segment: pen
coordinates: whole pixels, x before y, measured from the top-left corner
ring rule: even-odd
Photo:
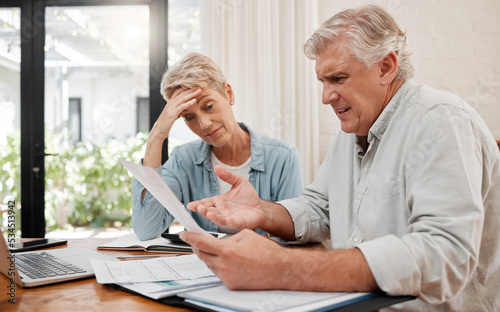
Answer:
[[[167,257],[173,257],[180,256],[180,254],[166,254],[164,255],[146,255],[128,256],[120,256],[116,258],[122,260],[141,259],[148,258]]]

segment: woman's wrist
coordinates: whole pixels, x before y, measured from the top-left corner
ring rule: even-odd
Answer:
[[[152,143],[153,144],[157,143],[162,144],[165,139],[167,139],[168,135],[169,135],[169,131],[167,132],[161,132],[155,131],[155,130],[154,126],[150,133],[148,139],[148,144]]]
[[[148,139],[144,158],[143,159],[143,165],[148,167],[157,168],[161,166],[161,156],[163,145],[163,140],[150,136]]]

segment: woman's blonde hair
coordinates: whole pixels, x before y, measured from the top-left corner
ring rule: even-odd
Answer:
[[[179,88],[185,88],[189,89],[199,87],[209,87],[217,91],[226,97],[226,92],[225,88],[226,80],[219,66],[211,59],[201,54],[192,52],[181,60],[172,68],[166,71],[163,75],[161,85],[161,94],[167,102],[172,96],[175,91]]]
[[[345,39],[349,45],[354,56],[368,67],[370,67],[383,59],[392,51],[396,54],[398,61],[398,69],[395,79],[409,79],[413,77],[414,70],[410,60],[411,53],[406,50],[406,34],[399,27],[391,15],[382,8],[375,5],[368,5],[355,9],[349,9],[341,12],[335,15],[323,23],[319,29],[317,29],[304,45],[304,52],[307,57],[314,60],[329,44],[339,40]]]

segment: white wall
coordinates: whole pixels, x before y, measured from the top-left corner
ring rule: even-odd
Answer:
[[[96,143],[105,143],[107,138],[115,138],[121,142],[130,137],[134,137],[136,133],[136,97],[149,97],[149,91],[148,78],[144,79],[140,77],[121,77],[108,77],[93,79],[86,79],[70,80],[69,93],[69,97],[82,97],[82,141],[89,140]]]
[[[134,136],[136,132],[136,97],[149,97],[148,76],[138,77],[132,75],[128,77],[124,76],[91,78],[68,79],[68,98],[81,98],[82,112],[82,140],[100,144],[105,144],[110,137],[122,141]],[[45,100],[46,124],[52,128],[60,126],[62,115],[62,109],[56,94],[57,90],[55,79],[46,76]]]
[[[415,81],[457,94],[469,102],[478,112],[485,121],[496,139],[500,141],[500,0],[380,0],[367,2],[358,0],[344,1],[319,0],[319,17],[320,23],[344,9],[357,7],[362,4],[371,3],[381,5],[392,14],[402,29],[407,29],[407,41],[409,50],[413,52],[412,61],[415,68]],[[334,134],[332,132],[333,114],[326,116],[320,113],[321,146],[328,146]],[[324,158],[326,152],[323,148],[320,157]]]

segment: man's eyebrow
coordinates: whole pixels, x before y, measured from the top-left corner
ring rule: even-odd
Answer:
[[[329,78],[334,76],[337,75],[337,72],[332,72],[328,73],[324,75],[321,76],[321,78],[318,74],[317,77],[317,79],[320,81],[324,80],[323,79],[323,77]]]
[[[329,78],[333,77],[349,75],[346,71],[341,70],[337,70],[328,73],[322,76],[328,78]],[[323,79],[319,76],[317,76],[318,81]]]

